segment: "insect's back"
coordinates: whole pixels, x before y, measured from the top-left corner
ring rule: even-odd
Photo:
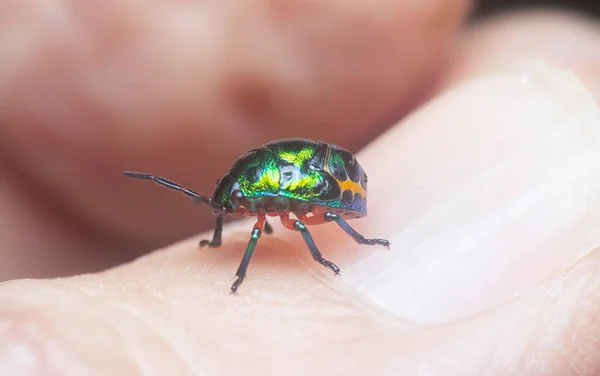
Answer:
[[[227,185],[230,187],[219,187],[215,193],[215,198],[220,195],[219,190],[226,192],[238,188],[248,199],[280,196],[330,208],[346,213],[350,217],[358,217],[366,215],[366,200],[367,178],[362,168],[350,152],[330,144],[302,139],[290,139],[273,142],[251,150],[238,159],[219,186]]]

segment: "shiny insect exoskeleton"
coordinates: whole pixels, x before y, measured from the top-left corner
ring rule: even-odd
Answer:
[[[347,223],[346,219],[360,218],[367,214],[367,176],[355,157],[348,151],[331,144],[304,139],[289,139],[271,142],[247,152],[236,161],[227,174],[217,181],[217,186],[212,197],[205,196],[164,178],[144,173],[124,171],[124,175],[134,178],[153,181],[164,187],[179,191],[199,203],[209,206],[217,218],[212,240],[201,240],[200,246],[219,247],[222,241],[223,218],[228,215],[233,217],[256,216],[257,220],[251,232],[251,236],[231,289],[235,293],[246,275],[249,262],[262,232],[271,233],[272,229],[266,221],[266,216],[279,216],[284,227],[300,232],[314,259],[338,275],[340,270],[335,264],[322,257],[306,226],[335,222],[359,244],[390,246],[389,240],[381,239],[367,239],[356,231]],[[292,212],[297,219],[290,218]]]

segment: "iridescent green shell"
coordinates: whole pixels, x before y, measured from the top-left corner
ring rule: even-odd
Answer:
[[[266,211],[264,212],[299,211],[310,209],[310,205],[319,205],[342,212],[351,217],[360,217],[366,215],[367,207],[366,193],[367,189],[367,177],[364,171],[353,155],[349,151],[330,144],[303,139],[289,139],[269,143],[249,151],[237,160],[226,175],[219,182],[212,198],[215,202],[233,211],[236,205],[232,200],[232,192],[239,189],[247,199],[244,205],[249,212]]]

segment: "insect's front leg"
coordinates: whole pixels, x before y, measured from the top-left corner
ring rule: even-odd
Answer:
[[[237,278],[234,282],[231,287],[231,292],[236,293],[239,287],[242,283],[246,275],[250,260],[253,254],[256,247],[258,241],[261,236],[264,229],[266,223],[264,214],[259,214],[258,219],[254,226],[245,252],[241,262],[236,273]]]
[[[219,247],[222,243],[222,237],[223,223],[224,217],[222,216],[218,216],[216,220],[216,222],[212,239],[210,241],[205,239],[200,241],[199,245],[200,247],[207,246],[212,247],[210,248]]]

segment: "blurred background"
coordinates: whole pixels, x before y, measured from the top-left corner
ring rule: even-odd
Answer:
[[[21,20],[34,2],[4,3],[13,13],[0,9],[0,61],[7,63],[0,71],[0,281],[18,278],[52,277],[97,271],[132,260],[142,254],[212,228],[214,220],[208,209],[196,207],[177,195],[144,182],[128,182],[118,173],[123,170],[137,170],[165,176],[209,196],[216,181],[243,151],[272,139],[310,135],[357,151],[443,88],[444,58],[451,54],[430,52],[444,49],[462,37],[455,24],[463,22],[469,0],[454,0],[461,5],[456,12],[439,16],[441,27],[430,22],[410,24],[413,19],[394,19],[389,24],[406,20],[406,28],[415,28],[415,36],[392,28],[355,31],[351,36],[343,33],[341,46],[317,25],[318,39],[311,35],[285,35],[284,54],[272,58],[270,49],[257,59],[250,55],[270,36],[263,20],[253,21],[237,13],[226,41],[239,55],[219,61],[189,59],[186,53],[203,45],[204,39],[187,41],[167,37],[165,31],[181,25],[180,35],[201,35],[211,19],[190,22],[187,12],[169,14],[171,23],[156,21],[159,15],[145,14],[130,25],[108,6],[91,15],[75,8],[85,18],[73,20],[68,12],[36,12],[33,19]],[[508,12],[524,9],[564,9],[592,20],[600,16],[600,0],[482,0],[474,2],[467,19],[475,23]],[[518,47],[549,55],[564,53],[546,40],[532,39]],[[260,65],[283,58],[289,66],[301,66],[300,73]],[[278,31],[290,24],[290,9],[276,9]],[[214,78],[235,63],[233,82],[217,82]],[[259,30],[249,47],[240,41],[247,37],[238,30]],[[327,16],[347,29],[359,16],[348,21],[334,14]],[[307,11],[294,27],[302,27],[313,22]],[[561,26],[557,33],[569,44],[569,27]],[[62,24],[72,23],[89,33],[77,34]],[[469,57],[497,52],[492,45],[489,51],[477,49]],[[383,47],[372,46],[369,38],[381,38]],[[181,42],[176,54],[162,51]],[[242,127],[253,130],[232,140]],[[318,66],[327,57],[333,61],[327,67]],[[366,87],[362,98],[351,94]],[[432,33],[451,35],[433,40]],[[27,147],[39,152],[35,161]],[[127,39],[118,34],[136,31]],[[92,73],[80,67],[93,64]],[[154,36],[145,40],[140,35],[145,32]],[[303,74],[312,75],[306,85]],[[239,115],[230,108],[241,108]],[[274,85],[267,81],[276,76]],[[209,64],[213,70],[202,71]]]
[[[478,18],[487,16],[495,13],[523,8],[541,7],[545,8],[550,7],[558,8],[562,9],[575,10],[584,14],[598,16],[600,15],[600,2],[596,0],[511,0],[481,0],[476,2],[473,14],[473,17]]]

